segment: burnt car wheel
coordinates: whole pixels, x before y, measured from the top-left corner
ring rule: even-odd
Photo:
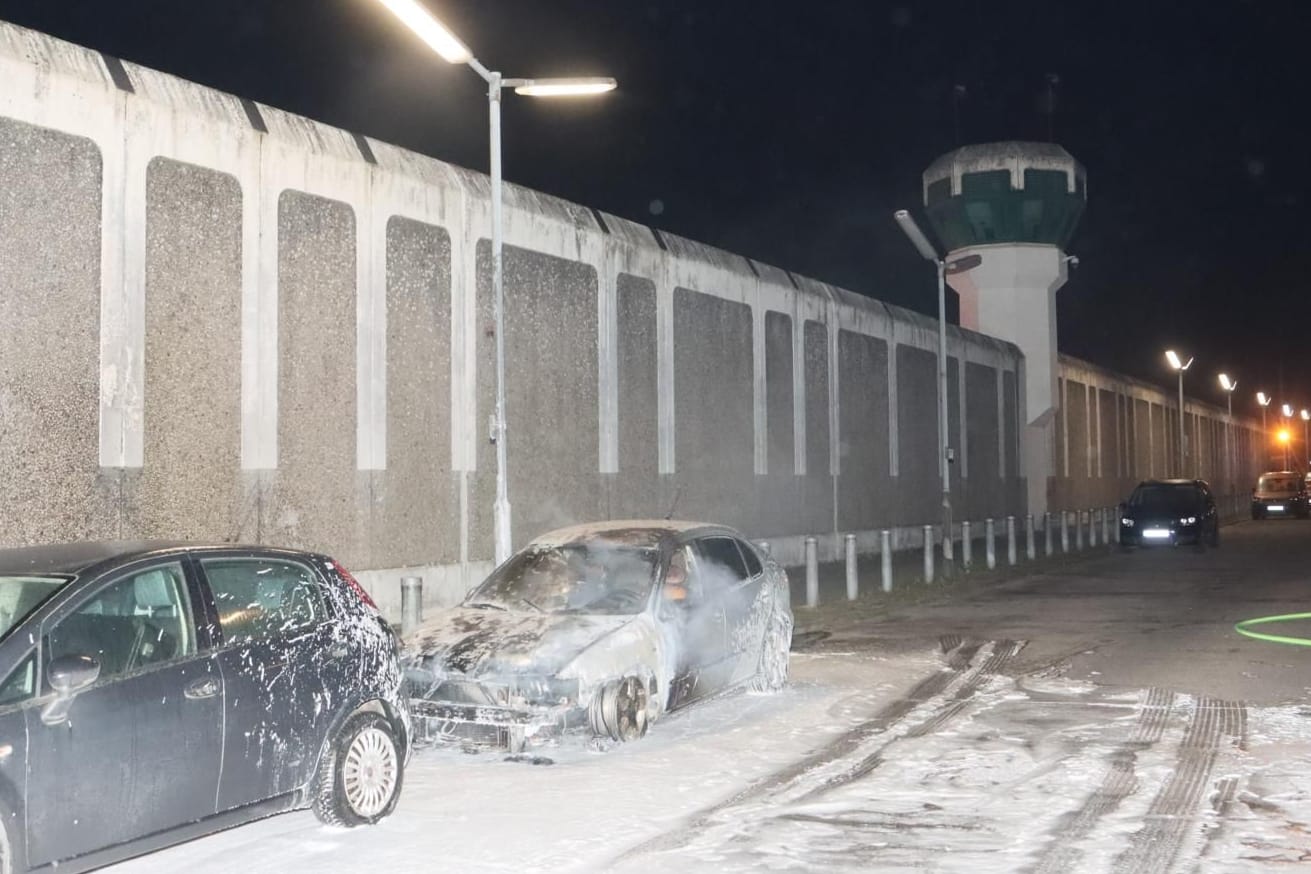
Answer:
[[[403,780],[402,756],[391,723],[379,713],[365,712],[351,717],[333,739],[321,763],[313,804],[314,813],[324,824],[349,827],[376,823],[394,810],[399,797]]]
[[[589,710],[589,718],[592,730],[595,735],[623,742],[635,740],[645,735],[649,726],[648,717],[649,696],[646,685],[636,677],[627,677],[605,683],[593,698]]]
[[[761,692],[775,692],[781,690],[786,684],[789,666],[789,658],[793,627],[791,617],[783,616],[777,610],[772,615],[765,631],[757,673],[750,682],[750,691]]]

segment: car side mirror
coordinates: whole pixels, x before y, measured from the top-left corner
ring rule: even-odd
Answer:
[[[46,670],[49,683],[55,692],[55,698],[47,704],[41,713],[42,722],[47,725],[57,725],[66,721],[72,703],[77,694],[94,683],[99,677],[101,665],[97,659],[84,655],[70,655],[60,657],[51,661]]]

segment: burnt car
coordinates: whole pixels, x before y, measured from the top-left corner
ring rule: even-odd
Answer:
[[[434,618],[407,637],[405,664],[417,739],[519,749],[573,730],[616,742],[640,738],[657,719],[690,703],[737,688],[774,692],[786,683],[793,622],[786,571],[732,529],[710,524],[660,520],[607,522],[564,529],[543,535],[510,557],[456,607]]]
[[[410,733],[401,686],[397,639],[359,584],[338,563],[323,555],[274,548],[145,543],[84,543],[0,550],[0,872],[10,874],[31,869],[86,870],[292,808],[310,806],[325,823],[349,826],[375,822],[394,809],[401,787]]]
[[[1200,548],[1220,545],[1220,521],[1215,501],[1207,483],[1201,480],[1172,479],[1142,481],[1126,501],[1120,505],[1120,542],[1122,547],[1193,544]]]
[[[1251,504],[1251,517],[1256,520],[1272,517],[1293,517],[1305,519],[1311,514],[1311,500],[1308,496],[1307,485],[1302,475],[1294,471],[1273,471],[1261,474],[1252,493]]]

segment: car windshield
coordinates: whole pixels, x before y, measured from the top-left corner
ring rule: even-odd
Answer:
[[[0,639],[6,638],[11,630],[69,581],[65,578],[53,577],[0,575]]]
[[[1258,489],[1263,492],[1274,493],[1296,492],[1300,481],[1296,475],[1264,475],[1259,478]]]
[[[562,546],[528,547],[499,568],[466,598],[465,605],[552,613],[635,614],[642,610],[653,585],[657,560],[657,550],[616,546],[609,544],[571,544]]]
[[[1148,512],[1163,513],[1172,515],[1185,514],[1196,510],[1198,505],[1198,494],[1196,486],[1187,485],[1153,484],[1139,486],[1133,493],[1128,502],[1129,507]]]

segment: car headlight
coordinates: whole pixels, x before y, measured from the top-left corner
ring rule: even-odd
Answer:
[[[1179,520],[1179,524],[1184,525],[1188,525],[1195,524],[1198,518],[1194,516],[1188,517],[1181,517]]]
[[[553,677],[523,675],[512,678],[510,682],[509,694],[511,698],[518,698],[532,704],[551,705],[569,701],[576,701],[578,697],[579,683],[577,679],[560,679]]]
[[[1122,517],[1121,522],[1121,526],[1132,528],[1135,524],[1134,519],[1126,517]]]

